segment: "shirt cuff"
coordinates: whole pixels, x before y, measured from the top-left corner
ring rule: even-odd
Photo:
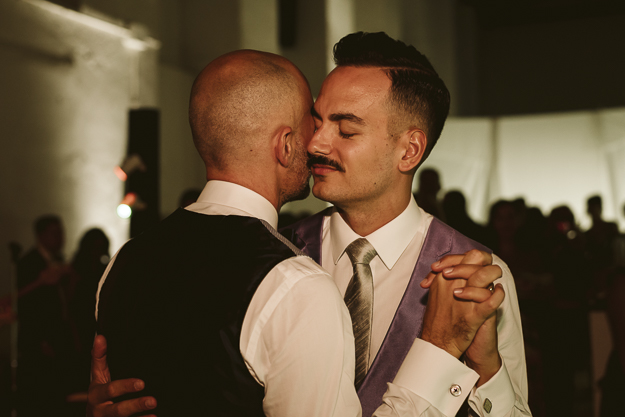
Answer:
[[[416,338],[395,378],[393,383],[409,390],[426,400],[443,414],[447,416],[454,416],[478,380],[479,375],[450,354],[426,341]]]
[[[497,373],[487,382],[478,388],[473,389],[469,397],[469,404],[480,416],[497,415],[504,415],[510,411],[514,406],[515,402],[515,393],[507,370],[502,358],[502,365]]]

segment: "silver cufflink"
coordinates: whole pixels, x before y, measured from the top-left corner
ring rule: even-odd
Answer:
[[[450,388],[450,392],[453,396],[457,397],[461,395],[462,394],[462,390],[459,384],[453,384]]]

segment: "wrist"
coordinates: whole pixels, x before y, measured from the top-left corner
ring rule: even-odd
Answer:
[[[438,335],[434,334],[424,329],[420,338],[425,341],[431,344],[453,356],[457,359],[461,358],[464,352],[460,350],[449,340],[451,338]]]
[[[469,358],[465,356],[465,364],[470,368],[474,370],[479,375],[479,379],[476,385],[479,387],[490,380],[500,369],[502,365],[502,362],[498,352],[496,354],[492,355],[487,359],[478,363],[473,361]]]

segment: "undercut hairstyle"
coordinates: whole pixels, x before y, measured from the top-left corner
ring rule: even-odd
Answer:
[[[334,47],[334,61],[337,66],[372,67],[379,67],[386,73],[392,83],[388,101],[389,113],[389,136],[393,137],[402,130],[417,127],[426,132],[427,140],[426,150],[421,163],[426,159],[439,138],[449,112],[450,95],[445,85],[427,58],[414,47],[393,39],[383,32],[372,33],[358,32],[343,37]]]

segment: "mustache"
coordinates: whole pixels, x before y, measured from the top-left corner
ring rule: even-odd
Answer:
[[[344,167],[340,163],[322,155],[316,155],[308,154],[308,158],[307,165],[309,169],[314,165],[318,164],[319,165],[324,165],[329,166],[335,169],[340,172],[345,172]]]

